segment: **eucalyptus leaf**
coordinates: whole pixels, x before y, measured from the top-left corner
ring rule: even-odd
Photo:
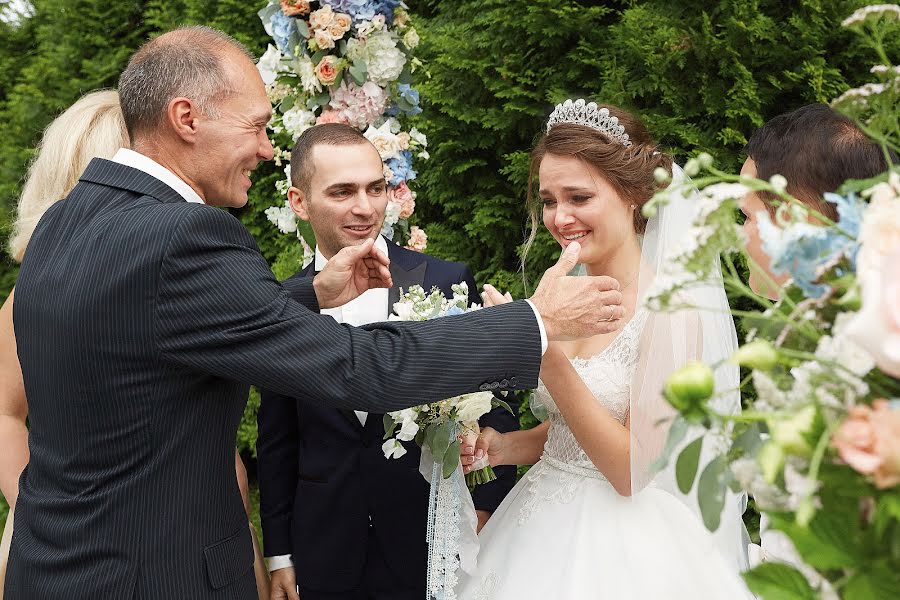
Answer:
[[[460,463],[460,442],[455,438],[446,451],[443,458],[442,465],[442,474],[445,479],[450,477]]]
[[[753,423],[744,429],[734,440],[731,447],[733,452],[737,451],[740,455],[749,456],[755,456],[763,442],[759,425],[758,423]]]
[[[744,573],[743,576],[751,592],[758,596],[762,600],[817,600],[817,595],[803,575],[795,568],[786,564],[775,562],[765,562],[749,571]]]
[[[686,420],[679,415],[672,424],[669,429],[665,446],[663,451],[651,467],[652,472],[656,473],[664,469],[667,465],[675,448],[682,440],[686,434],[688,429],[688,424]]]
[[[506,401],[495,396],[492,400],[492,406],[498,406],[502,407],[506,410],[511,414],[516,415],[511,407]]]
[[[431,446],[432,452],[435,462],[442,463],[454,438],[451,431],[451,426],[450,422],[446,422],[437,426]]]
[[[410,85],[414,83],[414,81],[408,62],[397,79],[397,83],[401,83]]]
[[[396,424],[393,418],[388,414],[383,414],[383,424],[385,432],[384,436],[384,440],[391,438],[396,427]]]
[[[297,30],[301,36],[305,39],[309,39],[311,35],[308,25],[306,21],[302,19],[295,19],[296,26]]]
[[[288,96],[283,99],[279,105],[279,111],[283,114],[287,113],[294,106],[295,102],[295,96]]]
[[[686,446],[677,458],[676,465],[676,478],[679,490],[686,495],[691,490],[697,472],[702,445],[703,437],[701,436],[696,439]]]
[[[349,67],[348,72],[351,77],[356,84],[360,86],[365,85],[367,78],[367,72],[364,68],[360,70],[355,63]]]
[[[325,91],[325,92],[318,95],[314,98],[316,105],[324,107],[331,101],[331,97],[329,92]]]
[[[701,514],[705,525],[709,531],[716,531],[720,524],[722,511],[725,504],[726,478],[728,471],[728,462],[723,456],[719,456],[710,462],[704,469],[700,476],[698,483],[698,497]]]

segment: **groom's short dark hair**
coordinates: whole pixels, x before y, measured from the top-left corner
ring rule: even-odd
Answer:
[[[370,140],[363,135],[359,130],[349,125],[338,123],[327,123],[309,127],[299,136],[291,153],[291,185],[300,189],[306,197],[311,192],[309,187],[313,172],[312,151],[320,145],[343,146],[361,144],[371,144]]]
[[[853,120],[824,104],[818,103],[804,106],[791,112],[777,116],[767,122],[751,136],[746,148],[748,157],[754,161],[758,178],[767,180],[774,174],[782,175],[788,180],[787,192],[833,220],[837,220],[836,206],[823,200],[824,193],[836,191],[845,180],[852,179],[866,179],[884,172],[888,166],[881,148],[865,135]],[[897,158],[895,153],[891,159],[896,162]]]
[[[252,56],[245,47],[227,34],[207,26],[191,26],[176,29],[149,41],[134,53],[120,77],[118,90],[125,124],[132,141],[136,133],[152,131],[162,122],[170,99],[181,96],[191,99],[207,117],[218,118],[217,105],[234,91],[222,63],[222,59],[229,51],[241,54],[252,60]]]

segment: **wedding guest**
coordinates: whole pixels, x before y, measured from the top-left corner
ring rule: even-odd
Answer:
[[[833,221],[838,221],[836,206],[824,199],[824,193],[836,191],[843,182],[849,179],[866,179],[884,172],[888,166],[881,147],[868,138],[853,120],[839,113],[827,105],[817,103],[774,117],[752,135],[747,145],[747,157],[741,170],[742,175],[767,180],[777,173],[787,179],[787,192],[817,212]],[[772,273],[768,256],[763,252],[758,230],[758,215],[763,211],[774,217],[775,207],[773,198],[766,194],[752,192],[741,200],[741,210],[746,217],[743,227],[748,239],[746,249],[751,259],[749,285],[756,292],[773,299],[777,298],[788,275]],[[897,153],[890,151],[893,163],[898,164]]]
[[[46,128],[28,172],[17,207],[17,216],[9,243],[9,253],[16,262],[22,262],[29,241],[40,219],[49,208],[68,194],[78,181],[81,174],[93,158],[110,158],[121,148],[130,145],[117,92],[112,89],[87,93],[60,115]],[[18,480],[29,458],[27,419],[28,409],[21,369],[18,361],[12,317],[14,288],[0,310],[0,373],[3,384],[0,388],[0,490],[10,507],[0,547],[0,599],[3,595],[3,583],[13,530],[15,504],[18,494]],[[269,598],[268,573],[264,564],[257,537],[254,531],[255,565],[258,592],[260,599]],[[249,490],[246,470],[236,450],[235,455],[236,474],[249,519]]]
[[[71,597],[86,598],[140,597],[146,600],[245,598],[256,596],[252,542],[234,470],[234,440],[252,383],[292,397],[313,397],[337,407],[386,412],[485,388],[521,389],[536,385],[545,342],[617,330],[622,313],[611,277],[566,278],[579,253],[570,249],[547,272],[530,300],[424,323],[378,323],[354,329],[317,312],[346,303],[370,288],[390,286],[389,261],[368,240],[338,252],[315,278],[301,280],[289,291],[277,282],[246,228],[223,208],[245,206],[253,168],[274,156],[266,128],[273,112],[261,76],[246,49],[224,33],[198,25],[161,34],[136,51],[120,78],[118,90],[131,148],[122,148],[110,160],[94,158],[66,199],[49,209],[35,229],[17,279],[14,324],[29,412],[29,461],[21,475],[14,537],[5,582],[5,592],[19,600]]]
[[[384,435],[383,414],[336,409],[308,399],[292,399],[263,390],[259,416],[258,457],[262,521],[266,553],[272,573],[272,599],[285,598],[302,600],[368,598],[419,600],[424,597],[427,560],[426,532],[429,485],[418,471],[421,453],[415,442],[405,442],[406,453],[400,459],[386,459],[381,448]],[[449,298],[452,284],[467,283],[470,303],[481,303],[472,273],[466,265],[445,261],[398,246],[380,233],[389,199],[406,206],[413,200],[407,186],[388,191],[377,149],[355,128],[340,124],[322,124],[306,130],[298,139],[291,155],[292,185],[287,194],[296,215],[310,223],[316,238],[315,260],[291,279],[312,277],[341,249],[370,238],[391,261],[392,288],[370,290],[344,306],[321,311],[339,322],[357,326],[387,319],[402,290],[417,284],[427,290],[437,287]],[[515,466],[497,467],[498,480],[477,486],[472,496],[482,525],[515,483]],[[481,424],[505,432],[518,429],[517,417],[499,406],[482,418]]]

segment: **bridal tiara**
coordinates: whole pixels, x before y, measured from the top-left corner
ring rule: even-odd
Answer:
[[[632,145],[624,126],[620,125],[617,117],[611,116],[607,108],[598,108],[597,104],[593,102],[586,103],[583,99],[572,100],[568,98],[563,104],[557,104],[547,123],[547,133],[553,125],[564,123],[586,126],[599,131],[627,148]]]

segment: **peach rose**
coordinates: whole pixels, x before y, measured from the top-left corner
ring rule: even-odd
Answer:
[[[310,16],[309,25],[315,30],[324,30],[330,25],[334,18],[334,14],[331,6],[326,4],[321,8],[313,12]]]
[[[315,30],[314,35],[314,39],[319,49],[331,49],[335,47],[335,40],[328,30]]]
[[[859,406],[853,408],[834,435],[832,442],[842,460],[855,470],[863,474],[872,475],[876,488],[885,489],[900,484],[900,410],[892,410],[887,400],[876,400],[871,407]]]
[[[310,0],[281,0],[281,4],[282,12],[287,16],[293,16],[293,17],[305,15],[310,12]]]
[[[334,19],[332,24],[341,28],[342,34],[348,32],[351,28],[352,22],[352,18],[348,14],[340,13],[334,13]]]
[[[412,226],[410,230],[410,237],[406,247],[409,249],[420,252],[424,251],[427,245],[427,236],[425,232],[417,226]]]
[[[315,70],[318,80],[323,84],[327,86],[334,84],[337,78],[338,74],[337,64],[339,59],[332,55],[326,55],[318,64]]]
[[[333,40],[338,40],[342,38],[346,32],[342,27],[335,22],[331,22],[333,23],[327,28],[327,33],[331,36]]]
[[[397,139],[400,146],[401,150],[405,150],[409,149],[410,139],[410,135],[406,132],[401,131],[397,135]]]
[[[415,200],[412,192],[404,181],[397,186],[389,190],[389,200],[397,203],[401,207],[399,215],[400,219],[407,219],[412,215],[415,209]]]

